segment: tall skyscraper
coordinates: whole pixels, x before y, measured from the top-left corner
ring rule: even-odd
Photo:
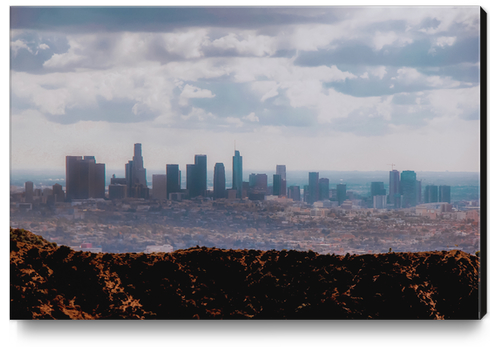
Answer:
[[[435,185],[427,185],[426,187],[425,185],[424,198],[424,203],[429,203],[438,202],[439,198],[438,193],[438,187]]]
[[[440,186],[439,187],[439,202],[444,202],[451,203],[451,199],[450,195],[451,187],[446,185],[442,185]]]
[[[281,194],[281,183],[282,179],[280,174],[274,174],[273,177],[273,195],[278,196],[282,195]]]
[[[25,202],[28,203],[32,203],[33,201],[33,195],[34,191],[33,188],[33,182],[29,181],[28,181],[26,182],[25,183]]]
[[[308,185],[309,195],[308,193],[309,198],[308,203],[312,204],[315,202],[319,200],[319,173],[317,172],[309,172],[309,178]]]
[[[338,184],[337,187],[337,199],[339,207],[347,198],[346,189],[346,184]]]
[[[400,192],[402,196],[402,206],[400,207],[406,208],[411,207],[415,207],[417,204],[416,197],[417,199],[416,188],[416,174],[414,171],[406,170],[401,173],[400,186]]]
[[[276,174],[280,175],[281,177],[281,190],[279,195],[284,196],[286,196],[287,192],[286,191],[286,165],[276,165]]]
[[[197,187],[197,180],[196,165],[194,164],[187,164],[186,167],[186,187],[189,198],[192,198],[198,196]]]
[[[223,163],[216,163],[215,165],[214,172],[213,189],[214,199],[215,199],[227,198],[226,187],[225,168]]]
[[[194,176],[197,196],[202,196],[203,198],[206,194],[207,188],[207,155],[195,155],[195,174]]]
[[[134,152],[133,159],[127,162],[126,167],[125,166],[126,176],[127,192],[129,197],[148,198],[147,187],[146,170],[143,165],[142,148],[140,143],[136,143],[134,146]]]
[[[396,201],[400,200],[395,198],[395,195],[400,194],[400,176],[399,171],[395,170],[391,170],[389,174],[389,194],[388,199],[390,204],[395,204],[395,207],[399,207],[401,206],[396,206]]]
[[[329,179],[327,178],[320,178],[319,181],[319,199],[320,201],[329,200]]]
[[[95,157],[91,156],[66,156],[66,198],[68,202],[74,199],[101,198],[105,198],[105,164],[95,162]]]
[[[176,193],[180,192],[180,174],[179,165],[177,164],[168,164],[166,165],[167,187],[167,199],[171,193]]]
[[[237,198],[242,198],[242,189],[243,177],[242,156],[241,157],[239,151],[235,150],[235,154],[233,158],[233,164],[232,169],[233,167],[232,176],[232,190],[236,190],[236,194]]]

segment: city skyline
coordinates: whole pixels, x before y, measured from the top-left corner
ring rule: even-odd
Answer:
[[[421,7],[362,8],[319,7],[315,8],[154,8],[128,12],[123,8],[11,8],[11,169],[63,169],[65,155],[90,155],[105,164],[108,172],[127,162],[134,143],[143,143],[145,148],[145,168],[165,171],[165,164],[178,164],[182,169],[199,153],[207,154],[208,167],[222,162],[227,170],[231,170],[234,141],[243,159],[243,168],[256,171],[273,170],[278,163],[291,170],[388,171],[392,162],[397,170],[471,172],[480,172],[480,59],[479,55],[480,7]]]

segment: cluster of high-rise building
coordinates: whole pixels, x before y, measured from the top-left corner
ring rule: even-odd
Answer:
[[[329,202],[328,207],[340,206],[349,202],[346,184],[341,183],[331,188],[329,178],[320,177],[319,172],[308,172],[308,184],[303,187],[292,185],[287,188],[286,165],[276,165],[276,172],[272,178],[272,186],[268,186],[268,178],[266,173],[251,173],[246,183],[243,179],[243,159],[239,151],[235,150],[232,160],[232,177],[231,188],[226,189],[225,167],[223,163],[214,163],[213,191],[207,189],[207,156],[202,154],[195,155],[193,164],[186,164],[186,188],[181,188],[181,172],[178,164],[167,164],[165,174],[153,174],[152,179],[152,189],[148,188],[146,170],[143,163],[142,148],[141,143],[135,143],[133,157],[125,166],[125,177],[121,178],[112,177],[108,189],[108,199],[134,198],[160,200],[174,200],[191,199],[197,197],[219,199],[235,199],[264,200],[268,196],[284,197],[297,201],[303,201],[311,205],[317,202]],[[94,156],[66,156],[66,197],[60,184],[45,192],[34,191],[32,182],[25,182],[25,202],[32,202],[35,195],[43,196],[48,203],[93,198],[106,198],[105,183],[105,164],[97,163]],[[370,201],[371,206],[378,209],[391,208],[408,208],[424,203],[451,202],[450,186],[444,185],[438,186],[431,184],[425,186],[424,194],[422,194],[422,186],[414,171],[398,171],[393,169],[389,174],[388,193],[383,182],[371,182]]]

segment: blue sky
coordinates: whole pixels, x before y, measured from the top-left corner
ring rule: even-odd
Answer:
[[[64,169],[65,155],[95,155],[98,162],[106,163],[107,170],[121,169],[131,157],[134,143],[142,142],[145,165],[149,168],[163,171],[168,163],[191,164],[195,154],[208,154],[208,168],[221,161],[230,171],[234,142],[243,155],[244,167],[251,170],[273,170],[277,164],[285,164],[289,170],[389,170],[393,162],[399,170],[432,171],[479,171],[480,159],[480,7],[358,7],[180,8],[176,7],[128,8],[39,8],[11,7],[10,53],[11,75],[11,164],[13,169]]]

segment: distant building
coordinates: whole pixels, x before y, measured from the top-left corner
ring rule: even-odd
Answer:
[[[267,174],[255,174],[253,173],[249,175],[249,188],[254,191],[257,191],[265,193],[267,192]]]
[[[65,198],[65,195],[62,186],[59,184],[57,183],[53,185],[52,188],[53,193],[55,202],[64,202]]]
[[[374,196],[373,197],[373,208],[378,209],[385,209],[386,207],[386,203],[387,199],[386,195],[376,195]]]
[[[188,194],[189,198],[192,198],[198,196],[197,175],[196,165],[194,164],[187,164],[186,167],[186,187]]]
[[[300,191],[300,187],[298,186],[290,186],[288,190],[288,198],[293,199],[293,201],[301,201]]]
[[[225,168],[223,163],[216,163],[215,165],[214,172],[213,189],[214,199],[215,199],[227,198],[226,187]]]
[[[153,174],[152,177],[152,198],[156,200],[166,200],[167,198],[167,176],[164,174]]]
[[[438,189],[439,188],[435,185],[427,185],[426,187],[425,185],[424,198],[424,203],[430,203],[439,202]]]
[[[416,199],[417,205],[423,203],[422,186],[421,182],[422,181],[418,180],[416,182]]]
[[[237,191],[236,192],[236,197],[241,199],[242,195],[243,171],[242,162],[242,157],[239,152],[235,150],[235,154],[233,158],[233,164],[232,169],[233,167],[232,176],[232,189]]]
[[[389,176],[389,192],[388,201],[390,204],[394,204],[394,208],[399,208],[400,197],[394,195],[400,194],[400,176],[399,171],[395,170],[391,170]]]
[[[282,179],[280,174],[274,174],[273,177],[273,195],[277,196],[281,195],[281,181]]]
[[[108,188],[109,192],[109,199],[113,200],[116,199],[123,199],[127,197],[127,185],[123,184],[110,184]]]
[[[327,178],[320,178],[319,181],[319,199],[320,201],[329,200],[329,179]]]
[[[193,165],[187,165],[187,188],[189,193],[189,197],[191,198],[199,196],[206,197],[207,185],[207,155],[195,155],[195,161]]]
[[[168,164],[166,165],[167,187],[167,195],[170,199],[170,194],[173,193],[179,193],[181,189],[180,184],[180,174],[179,165],[177,164]]]
[[[451,203],[451,187],[446,185],[442,185],[440,186],[439,187],[439,202],[444,202]]]
[[[346,184],[338,184],[337,187],[337,200],[340,207],[346,199],[347,197]]]
[[[400,186],[400,192],[402,196],[402,208],[414,207],[417,205],[416,186],[416,172],[407,170],[401,173]]]
[[[280,175],[281,177],[281,187],[280,194],[278,195],[285,196],[286,196],[287,193],[286,188],[286,165],[276,165],[276,174]]]
[[[227,189],[227,199],[233,200],[237,198],[237,191],[234,189]]]
[[[386,195],[386,190],[384,187],[384,183],[382,182],[371,182],[371,195],[372,197]]]
[[[70,201],[73,199],[105,198],[105,164],[100,163],[96,163],[94,156],[66,156],[66,200]]]
[[[126,174],[126,178],[127,192],[129,197],[145,198],[149,198],[149,192],[147,188],[146,170],[143,165],[142,148],[140,143],[136,143],[134,146],[134,151],[133,160],[128,161],[125,168]],[[139,186],[136,188],[137,184]]]
[[[308,203],[311,204],[319,200],[319,173],[317,172],[309,172],[308,188],[309,192],[309,198]]]
[[[26,182],[25,183],[25,202],[28,203],[32,203],[33,201],[33,196],[34,192],[33,187],[33,182],[29,181],[28,181]]]
[[[250,190],[249,186],[249,182],[242,182],[242,198],[247,198]]]

